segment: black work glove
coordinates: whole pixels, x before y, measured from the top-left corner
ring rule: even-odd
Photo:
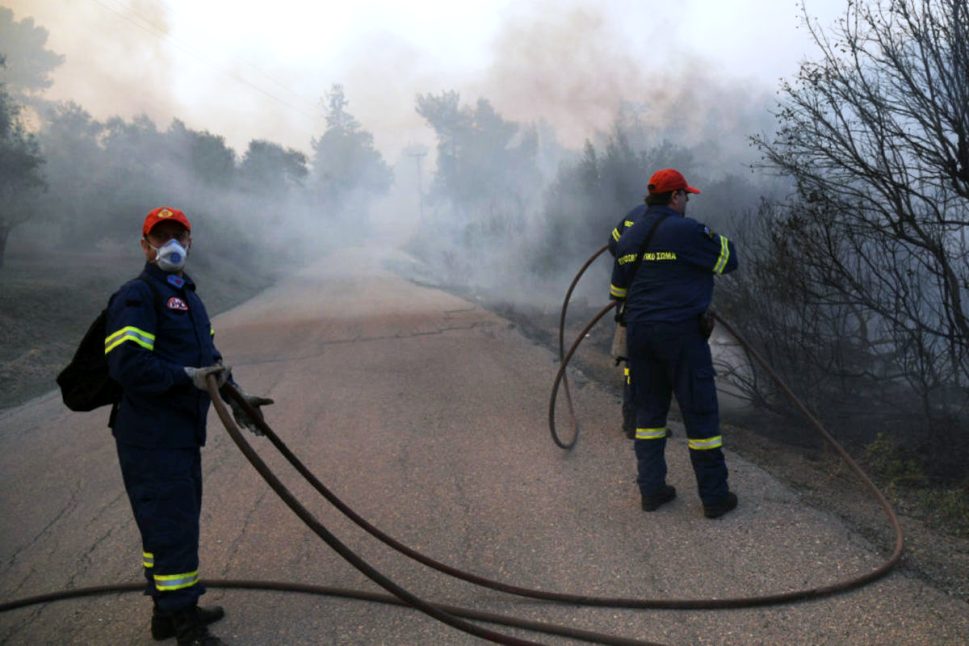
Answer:
[[[229,401],[235,422],[241,427],[245,428],[257,436],[263,436],[265,435],[257,424],[243,408],[240,404],[231,398]],[[265,421],[260,406],[270,405],[274,403],[274,399],[263,397],[250,395],[244,392],[238,385],[237,388],[247,403],[254,408],[258,416],[258,421]]]
[[[615,309],[614,314],[614,320],[621,325],[625,325],[624,317],[626,304],[625,301],[621,301]]]

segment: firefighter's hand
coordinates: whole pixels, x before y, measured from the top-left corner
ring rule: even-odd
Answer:
[[[220,387],[225,384],[231,374],[231,370],[226,366],[220,364],[198,368],[185,366],[184,369],[186,373],[192,381],[193,385],[200,390],[207,391],[208,389],[206,377],[211,374],[217,376],[217,385]]]
[[[234,419],[238,425],[245,428],[257,436],[264,436],[263,432],[258,425],[243,408],[241,405],[234,400],[230,400],[230,407],[232,410]],[[245,400],[256,412],[260,421],[264,421],[261,406],[270,405],[274,403],[273,399],[264,397],[249,395],[240,390]]]

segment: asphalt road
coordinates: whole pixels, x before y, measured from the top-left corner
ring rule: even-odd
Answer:
[[[821,509],[805,507],[795,492],[728,450],[731,484],[742,500],[737,511],[715,522],[702,517],[681,429],[669,444],[670,480],[680,491],[679,499],[652,515],[640,511],[631,443],[621,435],[616,398],[580,378],[575,394],[585,431],[570,455],[553,446],[546,427],[547,396],[557,365],[554,354],[522,337],[512,324],[461,298],[407,281],[386,270],[377,252],[357,249],[337,254],[216,319],[217,342],[239,381],[249,392],[274,396],[276,405],[266,410],[269,423],[322,481],[363,516],[403,542],[439,560],[488,577],[525,586],[588,595],[693,598],[757,595],[823,585],[876,568],[891,546],[871,544]],[[427,599],[667,644],[969,644],[969,606],[899,572],[856,592],[786,606],[724,611],[648,611],[574,607],[520,600],[449,579],[396,555],[347,522],[289,469],[265,440],[252,442],[321,521],[367,561],[413,592]],[[141,547],[123,488],[105,412],[69,413],[54,392],[0,415],[0,601],[69,588],[139,580]],[[211,414],[208,445],[203,452],[205,488],[201,558],[202,578],[274,580],[378,590],[300,523],[258,476]],[[231,644],[460,644],[481,642],[412,610],[341,599],[272,592],[210,590],[203,602],[223,604],[229,615],[212,630]],[[136,593],[50,603],[0,614],[0,642],[7,644],[148,644],[149,601]],[[500,628],[504,632],[546,643],[565,643],[558,638]]]

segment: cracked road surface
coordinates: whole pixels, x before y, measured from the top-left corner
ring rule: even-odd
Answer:
[[[510,323],[469,302],[378,269],[373,252],[356,249],[335,254],[215,320],[218,344],[245,390],[275,398],[266,418],[297,455],[342,499],[383,530],[431,557],[484,576],[530,587],[592,595],[693,598],[757,595],[824,585],[877,567],[891,546],[870,544],[827,513],[802,505],[797,494],[754,465],[728,452],[732,487],[740,494],[740,509],[715,522],[702,518],[681,428],[668,446],[671,479],[680,497],[654,514],[642,513],[635,484],[632,446],[621,434],[618,402],[587,381],[573,390],[585,430],[575,450],[569,455],[552,445],[546,425],[547,396],[557,365],[554,354],[524,338]],[[290,488],[337,536],[385,574],[427,599],[669,644],[969,644],[969,606],[901,573],[840,596],[786,606],[724,611],[646,611],[570,607],[516,599],[446,578],[387,550],[342,518],[292,471],[265,440],[251,440]],[[141,547],[123,489],[105,410],[82,414],[67,412],[54,392],[0,415],[0,600],[76,587],[138,581]],[[375,590],[372,584],[319,541],[269,490],[210,413],[208,446],[203,450],[205,493],[202,523],[201,577],[285,581]],[[479,641],[411,610],[300,594],[210,590],[202,601],[225,605],[228,615],[213,631],[231,644],[471,644]],[[137,593],[44,604],[0,614],[0,644],[148,644],[149,601]],[[565,643],[562,639],[499,628],[540,642]]]

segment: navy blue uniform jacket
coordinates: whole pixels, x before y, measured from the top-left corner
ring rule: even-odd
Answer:
[[[187,276],[180,277],[162,271],[149,262],[142,275],[156,289],[157,297],[143,279],[134,279],[122,286],[109,300],[106,330],[105,350],[110,376],[122,385],[123,393],[113,419],[112,431],[119,443],[135,446],[177,448],[204,446],[206,438],[206,420],[210,399],[206,393],[195,387],[183,368],[208,366],[222,360],[213,340],[214,332],[204,306],[195,292],[195,283]]]
[[[612,298],[626,301],[625,318],[626,323],[679,323],[699,316],[709,308],[712,299],[714,276],[732,271],[738,267],[736,248],[725,236],[717,234],[698,221],[682,216],[665,205],[649,207],[629,225],[618,240],[610,290]],[[656,218],[669,214],[656,230],[637,272],[633,276],[632,271],[641,246]]]

